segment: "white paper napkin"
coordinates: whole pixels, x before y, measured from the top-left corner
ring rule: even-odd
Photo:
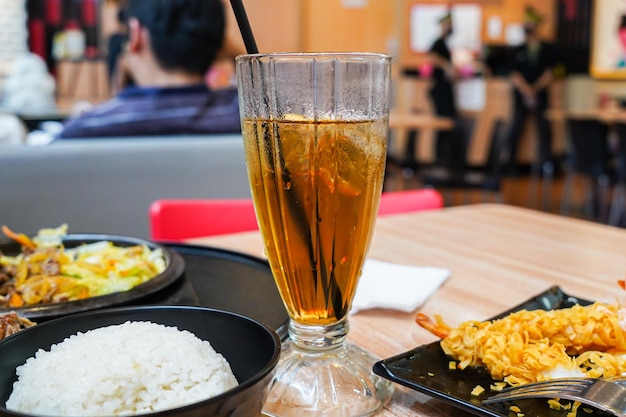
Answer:
[[[377,308],[392,309],[407,312],[413,312],[428,299],[450,275],[447,269],[435,267],[419,267],[390,263],[371,259],[367,259],[364,265],[361,277],[358,284],[351,311],[351,315],[363,309]]]

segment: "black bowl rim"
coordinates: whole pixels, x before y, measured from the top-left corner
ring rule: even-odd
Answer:
[[[77,313],[126,304],[145,298],[169,286],[182,277],[185,267],[185,262],[181,255],[167,247],[153,242],[138,238],[118,235],[98,234],[69,234],[63,237],[63,242],[73,243],[77,246],[81,243],[94,243],[100,241],[110,241],[115,244],[138,245],[146,245],[152,249],[162,249],[167,266],[164,271],[147,281],[138,285],[127,291],[118,292],[66,302],[30,305],[16,308],[0,308],[0,314],[13,312],[33,320],[47,320]],[[1,239],[0,246],[12,244],[17,245],[20,244],[10,239]]]
[[[51,320],[23,330],[10,336],[0,341],[0,346],[10,339],[21,337],[35,331],[39,328],[46,326],[50,327],[66,321],[86,316],[97,316],[121,313],[126,311],[149,310],[190,310],[207,312],[236,317],[243,320],[248,321],[263,329],[270,335],[274,342],[275,346],[274,352],[270,361],[259,371],[254,375],[236,386],[220,394],[198,402],[171,409],[163,410],[150,413],[138,414],[138,416],[154,417],[167,416],[176,411],[190,410],[196,408],[201,408],[211,403],[218,402],[225,398],[232,396],[244,391],[262,379],[271,372],[272,372],[278,363],[281,352],[281,342],[277,333],[268,326],[250,317],[238,313],[206,307],[192,306],[150,305],[144,306],[134,306],[118,307],[89,311],[65,316]],[[3,403],[0,403],[0,411],[9,415],[19,417],[42,417],[34,415],[22,413],[7,409]],[[114,417],[112,416],[101,416],[104,417]]]

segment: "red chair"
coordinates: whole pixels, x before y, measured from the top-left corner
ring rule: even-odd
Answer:
[[[149,211],[151,238],[156,241],[180,241],[196,237],[233,233],[257,230],[258,226],[253,204],[251,199],[163,199],[152,202]],[[430,189],[409,191],[387,192],[382,194],[379,211],[379,215],[386,215],[420,210],[437,209],[443,207],[443,198],[439,192]]]
[[[159,241],[180,241],[190,238],[257,230],[258,226],[252,200],[248,199],[162,199],[152,203],[149,210],[150,227],[152,240]]]
[[[388,192],[383,192],[381,198],[378,215],[380,216],[410,212],[443,208],[444,204],[443,197],[439,192],[433,189],[420,189],[415,190]]]

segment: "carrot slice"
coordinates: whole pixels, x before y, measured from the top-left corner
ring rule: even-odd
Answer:
[[[35,243],[27,236],[24,234],[19,234],[14,232],[5,225],[1,227],[2,232],[8,237],[14,240],[24,246],[30,249],[35,249],[36,247]]]
[[[20,295],[19,294],[15,292],[11,294],[9,301],[9,307],[21,307],[24,305],[24,301]]]

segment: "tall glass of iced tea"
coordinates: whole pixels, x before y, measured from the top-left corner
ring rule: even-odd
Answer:
[[[237,58],[237,73],[243,134],[249,178],[256,211],[272,273],[290,318],[289,341],[284,344],[281,360],[264,409],[265,414],[277,416],[351,416],[368,415],[380,408],[391,395],[391,384],[372,374],[371,369],[375,359],[365,351],[345,342],[348,331],[348,315],[372,235],[382,187],[385,164],[390,94],[390,58],[384,55],[352,53],[301,54],[300,53],[244,55]]]

